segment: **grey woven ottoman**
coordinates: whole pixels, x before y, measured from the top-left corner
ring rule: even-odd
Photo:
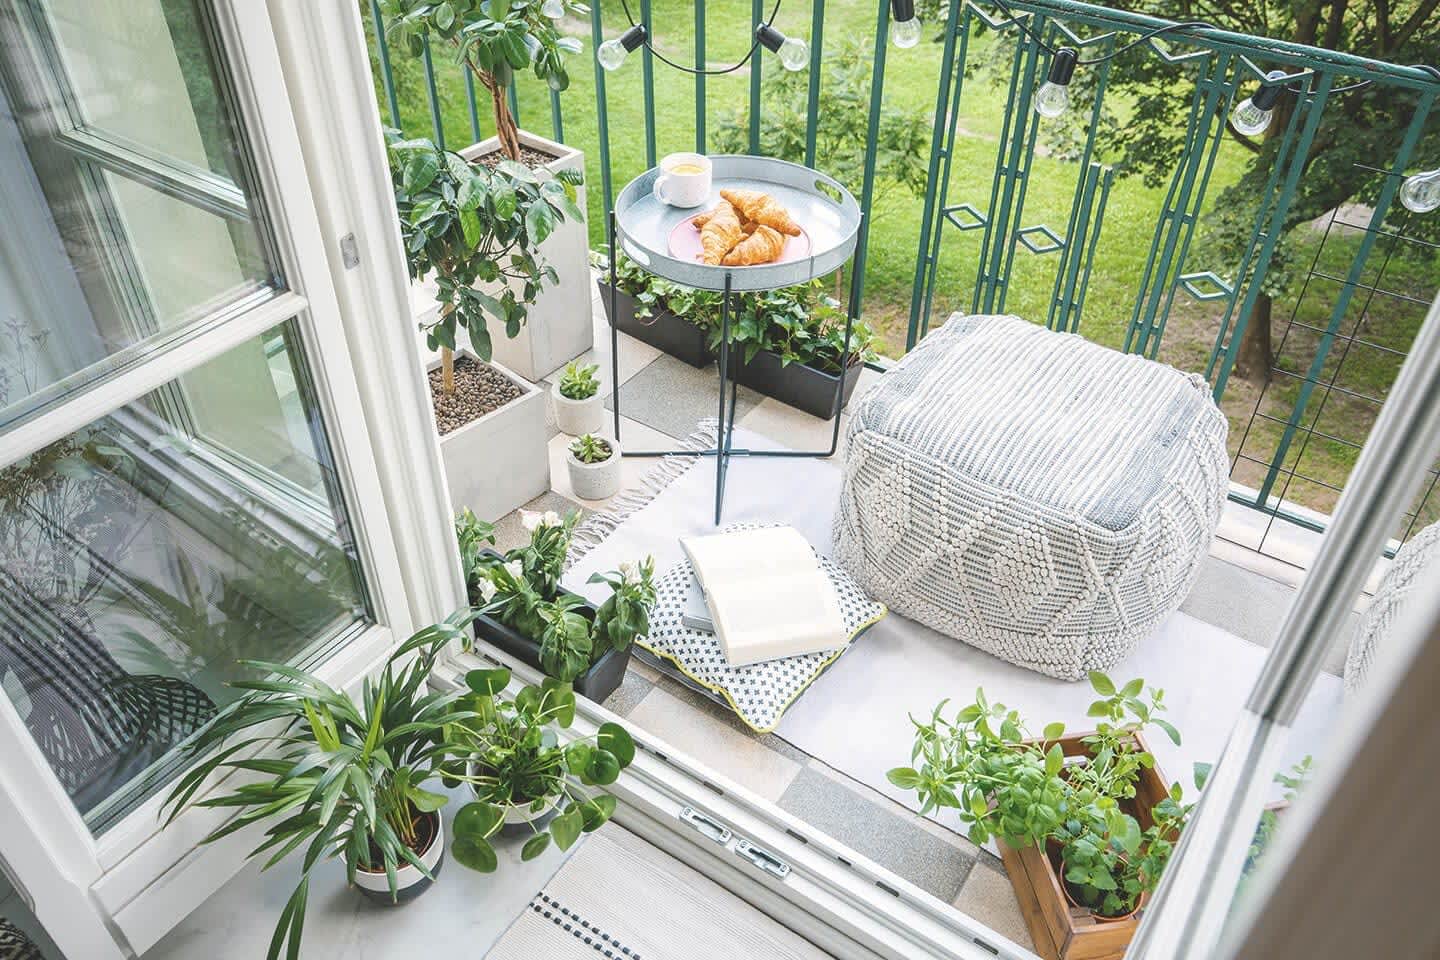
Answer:
[[[1214,534],[1227,489],[1226,422],[1203,378],[1006,316],[955,316],[903,359],[852,409],[841,499],[834,526],[835,555],[862,587],[894,611],[1018,665],[1061,679],[1078,679],[1123,660],[1186,596]]]
[[[1379,651],[1388,641],[1421,585],[1433,590],[1436,581],[1434,574],[1440,572],[1440,523],[1434,523],[1418,532],[1398,550],[1378,586],[1371,603],[1362,617],[1350,642],[1344,667],[1344,689],[1348,696],[1363,686]]]

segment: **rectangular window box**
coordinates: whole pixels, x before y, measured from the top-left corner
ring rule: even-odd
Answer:
[[[718,354],[706,345],[706,333],[690,322],[668,311],[659,310],[651,318],[637,318],[636,313],[636,300],[623,290],[616,290],[616,316],[610,319],[619,330],[697,368],[703,368],[715,363]],[[611,308],[610,299],[611,289],[608,283],[597,279],[602,302],[608,317]]]
[[[779,354],[760,349],[747,363],[743,358],[743,352],[737,349],[732,351],[730,363],[732,376],[741,384],[819,418],[830,419],[836,414],[836,386],[842,377],[797,363],[782,364]],[[850,400],[863,367],[860,362],[847,367],[839,400],[839,409],[844,409]]]

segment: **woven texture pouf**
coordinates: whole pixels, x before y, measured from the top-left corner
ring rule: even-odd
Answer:
[[[1418,532],[1398,550],[1381,581],[1350,642],[1344,667],[1344,688],[1348,696],[1362,687],[1376,658],[1377,652],[1389,639],[1419,587],[1433,589],[1437,581],[1435,575],[1440,572],[1440,523],[1434,523]]]
[[[1061,679],[1082,679],[1091,669],[1107,669],[1126,657],[1187,595],[1216,529],[1227,488],[1226,422],[1203,378],[1006,316],[956,315],[890,370],[851,413],[841,501],[834,525],[835,555],[864,590],[894,611],[1018,665]]]

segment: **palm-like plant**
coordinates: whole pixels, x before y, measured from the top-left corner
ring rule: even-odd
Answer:
[[[408,863],[433,880],[415,848],[423,815],[441,809],[447,796],[424,789],[454,749],[446,730],[477,717],[462,704],[467,692],[434,693],[426,685],[437,656],[451,640],[462,640],[474,614],[468,608],[414,634],[391,655],[377,680],[366,679],[359,703],[307,672],[278,663],[245,662],[266,679],[234,681],[233,686],[248,692],[226,708],[191,745],[191,754],[205,758],[179,781],[166,800],[167,824],[187,807],[236,808],[240,814],[201,840],[209,844],[253,824],[271,822],[264,839],[248,856],[269,855],[262,869],[270,868],[304,845],[300,880],[280,916],[267,956],[274,960],[288,943],[287,958],[298,957],[311,873],[324,858],[344,857],[352,884],[358,868],[386,874],[392,899],[398,896],[396,869]],[[237,771],[260,778],[197,801],[193,798],[211,775],[220,770]]]

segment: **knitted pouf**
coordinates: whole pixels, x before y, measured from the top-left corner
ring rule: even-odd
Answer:
[[[1432,590],[1437,582],[1435,574],[1440,572],[1440,523],[1434,523],[1418,532],[1398,550],[1381,581],[1350,642],[1344,667],[1344,688],[1347,695],[1359,689],[1364,683],[1380,648],[1391,635],[1420,584]]]
[[[835,555],[863,589],[901,614],[1011,662],[1061,679],[1078,679],[1123,660],[1187,595],[1214,534],[1227,490],[1226,422],[1203,378],[1009,317],[956,315],[897,363],[852,411],[841,500],[834,524]]]

